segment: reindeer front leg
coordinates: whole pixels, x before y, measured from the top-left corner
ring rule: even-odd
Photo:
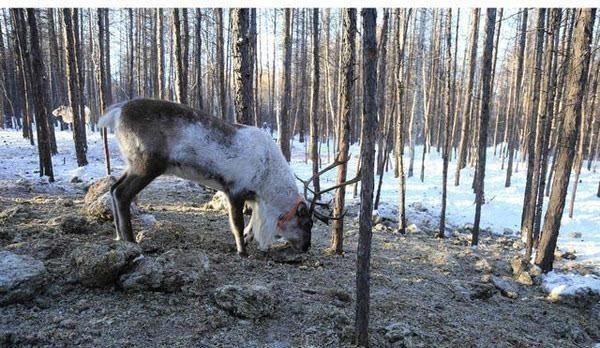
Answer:
[[[229,217],[231,229],[235,239],[237,250],[238,255],[245,257],[247,256],[246,247],[243,234],[244,230],[244,218],[243,214],[244,200],[238,197],[232,196],[228,196],[229,204]]]

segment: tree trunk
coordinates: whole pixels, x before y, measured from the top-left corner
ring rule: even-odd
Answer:
[[[448,165],[450,148],[450,143],[451,129],[450,125],[451,121],[451,115],[453,115],[453,105],[452,103],[454,91],[452,89],[452,53],[451,36],[452,10],[449,8],[447,17],[446,28],[446,85],[445,94],[446,110],[444,140],[444,144],[442,150],[443,167],[442,172],[442,203],[440,217],[440,222],[438,236],[440,238],[444,238],[446,212],[447,188]]]
[[[318,113],[319,107],[320,68],[319,55],[319,8],[313,8],[312,25],[312,47],[313,53],[312,58],[313,72],[312,81],[311,100],[310,123],[310,143],[309,150],[312,163],[312,173],[315,178],[313,181],[315,192],[320,191],[320,183],[317,175],[319,170],[319,155],[318,148],[319,140],[318,127],[319,117]],[[314,197],[314,199],[318,199],[318,197]]]
[[[472,9],[472,24],[470,38],[469,69],[467,87],[464,92],[465,92],[462,120],[461,134],[457,161],[457,165],[455,173],[455,186],[460,185],[460,170],[466,166],[467,149],[469,142],[470,127],[471,121],[473,88],[477,55],[477,49],[478,33],[480,9]]]
[[[105,112],[109,105],[108,102],[111,93],[108,89],[107,80],[111,77],[107,77],[105,64],[106,62],[105,49],[106,45],[104,41],[107,35],[105,33],[105,16],[107,16],[108,9],[103,9],[99,8],[97,11],[98,17],[98,44],[99,49],[98,51],[99,55],[96,68],[97,85],[99,85],[99,92],[100,108],[101,112]],[[107,129],[104,128],[100,130],[102,137],[105,160],[105,164],[106,176],[111,174],[110,156],[107,137]]]
[[[290,123],[291,89],[291,62],[292,52],[291,31],[292,9],[286,7],[284,18],[284,32],[282,44],[283,48],[283,65],[282,63],[283,71],[281,84],[282,88],[282,93],[280,105],[280,111],[278,115],[278,141],[282,152],[287,161],[289,162],[291,158],[290,143],[291,134],[290,133]]]
[[[251,68],[252,57],[250,56],[248,31],[249,25],[249,9],[232,9],[231,12],[233,24],[233,65],[235,97],[234,101],[236,112],[236,119],[238,123],[249,125],[253,125],[254,121],[252,116],[253,104],[253,78]]]
[[[526,250],[525,259],[530,259],[533,245],[533,232],[535,205],[537,198],[537,191],[540,177],[535,175],[535,167],[539,160],[535,146],[536,142],[541,143],[541,132],[536,131],[540,93],[540,89],[543,49],[545,8],[538,9],[536,41],[534,73],[533,76],[532,97],[531,101],[532,109],[528,116],[528,127],[529,131],[527,135],[528,143],[528,164],[524,197],[523,214],[521,228],[521,233],[526,236]]]
[[[342,183],[346,181],[349,145],[350,123],[350,117],[353,105],[352,103],[354,92],[355,72],[354,68],[355,64],[355,41],[357,29],[356,24],[356,9],[343,9],[343,29],[341,53],[341,70],[340,99],[338,136],[338,153],[335,160],[344,163],[338,166],[336,184]],[[343,250],[343,216],[345,196],[345,185],[336,190],[333,212],[334,216],[340,216],[341,219],[333,221],[332,228],[331,250],[338,254],[342,254]]]
[[[513,87],[513,110],[510,112],[514,114],[511,134],[508,138],[508,159],[505,183],[505,187],[510,187],[514,160],[517,143],[516,136],[518,128],[519,118],[516,118],[521,115],[521,102],[520,100],[522,92],[523,63],[526,39],[527,31],[527,22],[528,14],[527,9],[523,9],[521,21],[519,44],[517,59],[517,69],[515,83]]]
[[[183,47],[181,29],[181,24],[179,12],[178,7],[173,10],[173,38],[174,42],[175,62],[175,93],[177,102],[185,104],[187,103],[187,95],[184,74],[184,66]]]
[[[42,52],[40,47],[36,16],[33,8],[27,8],[27,19],[29,27],[30,37],[30,48],[31,68],[32,76],[37,76],[32,81],[32,98],[35,109],[36,127],[37,132],[38,150],[40,165],[40,177],[45,175],[49,177],[49,182],[54,182],[54,176],[53,172],[50,141],[49,134],[48,116],[50,113],[47,100],[48,87],[46,83],[46,73],[43,61]],[[23,9],[17,9],[19,21],[23,20]],[[25,25],[24,20],[21,25]]]
[[[76,45],[75,34],[76,28],[73,22],[73,18],[77,14],[69,8],[63,10],[64,34],[66,46],[66,71],[68,82],[68,90],[69,104],[73,113],[73,134],[76,152],[78,166],[84,166],[88,164],[86,156],[87,148],[84,135],[80,133],[85,131],[85,125],[81,126],[82,120],[81,114],[82,110],[80,101],[82,92],[78,80],[78,62],[77,60],[79,47]]]
[[[369,345],[368,333],[369,319],[370,273],[370,261],[372,230],[372,216],[374,181],[374,173],[375,135],[377,128],[377,105],[376,100],[377,76],[376,9],[363,9],[361,14],[363,26],[362,38],[363,58],[363,104],[361,158],[361,202],[359,222],[359,236],[357,254],[356,297],[356,345],[365,347]]]
[[[475,202],[476,206],[474,224],[471,245],[477,245],[479,233],[481,213],[481,207],[484,202],[484,185],[486,158],[487,138],[490,110],[490,102],[492,91],[490,70],[492,69],[493,46],[496,14],[496,9],[487,9],[485,28],[486,37],[484,42],[482,62],[480,71],[481,91],[481,96],[479,136],[478,160],[476,170],[476,197]]]
[[[544,229],[535,259],[535,263],[545,272],[551,271],[553,267],[554,255],[560,227],[575,151],[575,147],[581,120],[581,114],[585,87],[589,68],[592,34],[596,12],[596,8],[576,9],[576,20],[573,46],[567,85],[567,101],[565,109],[562,138],[557,150],[557,166],[547,211],[544,220]]]
[[[165,52],[164,44],[163,27],[163,9],[159,8],[157,11],[156,28],[157,44],[156,42],[157,52],[157,70],[156,72],[158,85],[157,90],[157,96],[160,100],[166,98],[165,85],[165,78],[164,74],[165,68],[165,58],[164,60]]]

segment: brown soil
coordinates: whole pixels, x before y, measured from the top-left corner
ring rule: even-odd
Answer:
[[[0,346],[96,346],[119,347],[127,346],[276,347],[329,347],[352,346],[357,230],[354,218],[347,219],[344,256],[331,256],[324,252],[330,240],[327,227],[317,222],[313,232],[313,246],[309,254],[289,258],[262,254],[252,245],[247,260],[237,257],[225,213],[200,208],[211,197],[197,187],[172,178],[162,178],[141,193],[139,206],[156,217],[159,222],[180,224],[186,229],[187,241],[162,247],[203,253],[209,256],[210,268],[197,283],[176,293],[148,292],[129,293],[114,287],[99,289],[86,289],[74,279],[70,263],[70,251],[86,242],[105,241],[113,238],[112,223],[90,222],[88,233],[65,233],[48,223],[52,218],[78,213],[83,205],[83,190],[37,190],[21,185],[5,185],[0,190],[0,210],[22,207],[21,211],[0,224],[0,248],[34,256],[44,262],[51,276],[45,292],[29,303],[0,307]],[[538,286],[525,286],[513,283],[519,295],[517,299],[505,298],[489,281],[486,273],[505,278],[511,276],[510,259],[517,252],[512,245],[514,241],[506,237],[483,236],[481,247],[472,250],[462,238],[435,239],[425,232],[402,235],[386,230],[373,232],[371,283],[371,346],[376,347],[395,346],[514,347],[572,347],[591,346],[600,340],[599,306],[584,308],[548,302]],[[252,320],[237,319],[215,305],[213,294],[215,289],[226,284],[267,286],[276,298],[275,310],[268,317]],[[399,322],[401,334],[394,334],[385,328]],[[482,269],[483,258],[492,268]],[[140,221],[134,223],[134,229],[141,230]],[[176,188],[160,184],[176,182]]]

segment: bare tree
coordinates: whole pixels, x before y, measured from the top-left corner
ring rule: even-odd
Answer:
[[[66,72],[68,80],[68,91],[69,103],[73,113],[73,133],[78,166],[84,166],[88,164],[86,156],[87,148],[84,135],[85,131],[85,119],[82,118],[81,99],[82,90],[79,83],[78,72],[78,54],[79,48],[76,44],[75,33],[78,29],[74,24],[72,18],[77,16],[77,11],[66,8],[63,9],[64,33],[66,45]]]
[[[544,226],[535,260],[535,264],[539,266],[543,272],[549,272],[553,269],[554,253],[559,233],[560,223],[564,209],[568,186],[575,153],[575,147],[580,126],[584,92],[587,80],[591,50],[590,46],[596,13],[596,8],[587,8],[585,9],[576,9],[576,18],[574,38],[567,87],[567,102],[565,108],[562,139],[557,151],[557,164],[548,207],[544,220]]]
[[[363,28],[362,38],[363,58],[363,85],[364,89],[363,100],[363,108],[361,144],[361,204],[359,221],[360,225],[357,255],[356,296],[356,345],[368,347],[369,306],[370,286],[370,261],[372,230],[372,216],[374,181],[375,134],[377,129],[377,104],[376,100],[377,80],[377,54],[376,31],[376,19],[377,13],[375,9],[361,9]]]
[[[476,65],[478,33],[480,9],[472,9],[472,22],[469,49],[469,69],[466,88],[464,92],[464,97],[461,132],[460,143],[458,151],[457,165],[455,173],[455,186],[458,186],[460,182],[460,170],[466,166],[467,148],[469,141],[472,107],[472,101],[474,78]]]
[[[227,111],[226,97],[225,90],[225,77],[224,73],[225,69],[224,52],[224,37],[223,30],[224,32],[223,22],[223,13],[221,8],[214,8],[215,14],[214,12],[216,23],[216,41],[217,75],[218,93],[219,103],[221,114],[221,119],[228,120]]]
[[[312,25],[312,51],[312,60],[313,70],[312,79],[311,100],[310,123],[310,143],[309,150],[312,163],[312,171],[315,178],[313,181],[315,192],[320,191],[320,185],[318,176],[319,166],[319,154],[318,150],[319,140],[318,126],[319,118],[318,112],[319,108],[319,96],[320,74],[319,51],[319,8],[313,8]],[[318,197],[313,198],[318,200]]]
[[[282,89],[282,93],[280,103],[278,117],[278,141],[283,154],[287,161],[291,160],[290,141],[291,136],[289,121],[290,123],[291,85],[291,68],[292,46],[291,38],[292,32],[291,28],[292,14],[292,9],[286,7],[284,17],[284,32],[282,44],[283,48],[282,66],[283,70],[281,85]]]
[[[27,19],[29,27],[30,37],[30,53],[32,74],[37,77],[32,80],[32,98],[35,109],[36,127],[37,131],[38,151],[40,163],[40,176],[48,175],[50,183],[54,181],[50,143],[49,130],[49,125],[48,123],[50,112],[48,105],[48,98],[47,94],[48,90],[45,67],[44,66],[37,25],[34,9],[28,7],[27,12]],[[22,18],[23,14],[23,9],[17,9],[20,13],[19,17]]]
[[[252,58],[250,55],[250,41],[248,36],[249,22],[249,9],[236,8],[231,10],[233,25],[233,56],[234,62],[233,66],[235,95],[234,101],[237,121],[239,123],[250,125],[254,124],[252,113],[253,107],[253,77],[251,68]]]
[[[183,44],[182,42],[181,23],[180,16],[178,8],[173,8],[173,34],[175,57],[175,93],[177,102],[185,104],[187,103],[187,93],[184,76],[186,73],[184,70]]]
[[[338,166],[336,184],[340,184],[346,181],[349,145],[350,123],[350,117],[353,105],[352,102],[354,93],[355,71],[354,69],[356,57],[355,49],[356,25],[356,9],[342,9],[343,21],[341,63],[340,105],[339,112],[339,122],[337,126],[338,137],[338,153],[335,159],[343,164]],[[345,196],[345,187],[343,186],[336,190],[333,212],[334,216],[339,216],[342,218],[333,221],[332,228],[331,250],[337,254],[341,254],[343,250],[343,215]]]
[[[438,237],[444,238],[445,226],[447,191],[448,161],[449,161],[450,143],[451,129],[450,125],[451,121],[451,115],[453,115],[453,95],[451,74],[452,74],[452,46],[451,41],[452,10],[450,8],[447,15],[446,26],[446,77],[445,95],[446,111],[445,123],[444,144],[442,150],[443,167],[442,172],[442,203],[440,217],[440,221]]]
[[[491,76],[489,72],[492,68],[493,48],[496,13],[496,9],[492,8],[486,10],[485,37],[483,52],[482,63],[480,71],[481,89],[481,94],[479,143],[476,179],[476,195],[475,204],[476,206],[474,224],[471,244],[477,246],[478,242],[481,213],[481,207],[484,202],[484,185],[488,128],[489,124],[490,106],[490,102],[492,89],[491,80]]]

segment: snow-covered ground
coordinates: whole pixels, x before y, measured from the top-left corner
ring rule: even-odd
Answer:
[[[600,179],[600,172],[583,168],[576,197],[574,217],[569,219],[565,208],[558,245],[560,249],[575,252],[577,256],[576,262],[600,267],[600,198],[596,197],[597,186]],[[501,170],[501,159],[493,155],[491,147],[488,151],[485,184],[485,193],[486,203],[482,209],[482,228],[490,228],[493,232],[501,234],[508,228],[515,232],[519,229],[525,182],[525,170],[523,164],[519,164],[519,171],[513,174],[511,187],[504,188],[505,170]],[[0,130],[0,186],[19,179],[47,184],[46,180],[39,178],[37,148],[21,137],[21,133],[13,130]],[[71,132],[56,130],[59,154],[53,157],[54,169],[58,186],[67,183],[75,176],[85,181],[104,176],[104,160],[99,133],[88,133],[88,157],[89,165],[84,168],[77,168],[75,158]],[[434,150],[425,157],[425,175],[424,182],[419,181],[422,147],[417,147],[415,165],[415,175],[407,179],[406,192],[407,204],[420,203],[434,215],[439,214],[441,193],[441,183],[442,163],[440,155]],[[449,225],[460,226],[466,223],[472,223],[474,214],[474,194],[471,188],[474,172],[472,168],[462,169],[460,186],[453,186],[455,162],[451,162],[449,167],[447,220]],[[311,163],[305,161],[305,145],[294,138],[292,166],[297,175],[304,178],[311,177]],[[381,201],[390,205],[397,205],[398,189],[398,181],[391,171],[384,175],[381,197]],[[112,165],[115,173],[120,173],[124,166],[113,135],[109,135]],[[358,145],[351,148],[352,159],[349,163],[348,179],[354,177],[359,151]],[[324,187],[335,182],[335,170],[323,175],[321,180]],[[323,144],[322,149],[324,156],[323,163],[326,164],[327,147]],[[347,200],[352,201],[352,190],[348,190]],[[574,231],[580,233],[581,237],[573,238]],[[406,154],[405,162],[408,166],[408,150]]]

